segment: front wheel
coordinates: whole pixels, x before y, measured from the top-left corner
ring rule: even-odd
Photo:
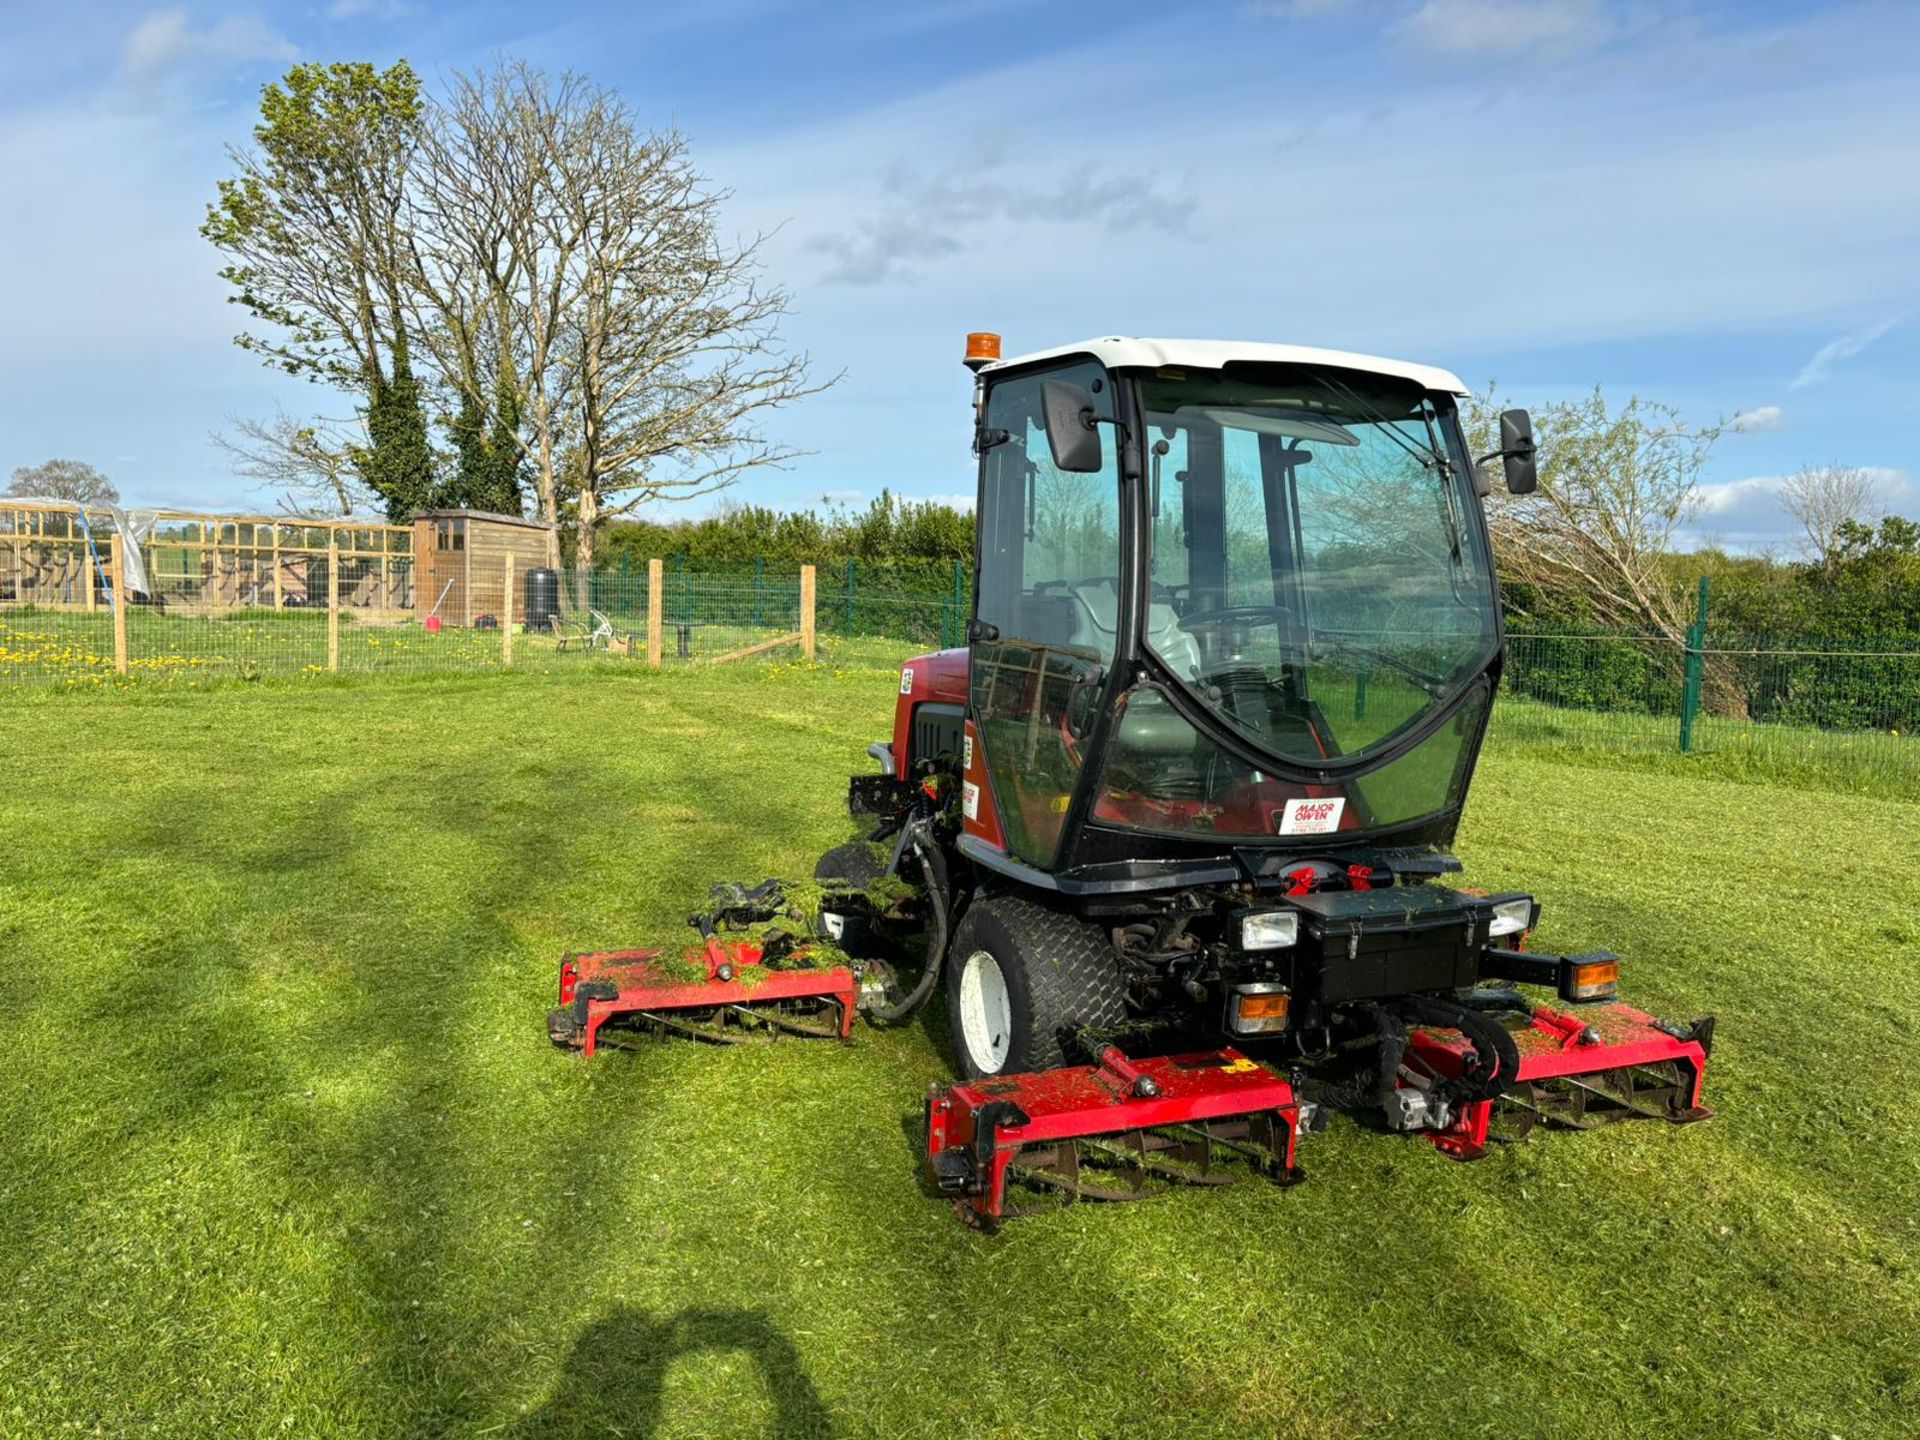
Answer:
[[[1115,1027],[1125,1019],[1124,985],[1109,941],[1097,926],[1019,897],[997,896],[973,903],[958,926],[949,952],[948,1012],[958,1074],[965,1079],[1058,1068],[1068,1063],[1068,1048],[1076,1030]]]

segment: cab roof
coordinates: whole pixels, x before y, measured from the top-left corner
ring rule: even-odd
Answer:
[[[1409,380],[1428,390],[1467,396],[1469,390],[1453,373],[1435,367],[1353,352],[1268,342],[1140,338],[1109,336],[1049,348],[1010,358],[985,367],[989,371],[1010,368],[1044,360],[1089,354],[1110,369],[1178,367],[1217,371],[1230,363],[1277,363],[1332,366]]]

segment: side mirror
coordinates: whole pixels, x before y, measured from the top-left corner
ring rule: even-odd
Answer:
[[[1055,467],[1062,472],[1089,473],[1099,471],[1104,463],[1101,438],[1095,423],[1093,397],[1085,387],[1065,381],[1049,380],[1042,383],[1042,404],[1045,427]]]
[[[1538,487],[1536,447],[1529,413],[1522,409],[1510,409],[1501,414],[1501,454],[1506,485],[1509,493],[1516,495],[1532,494]]]

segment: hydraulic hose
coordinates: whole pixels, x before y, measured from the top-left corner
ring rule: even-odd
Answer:
[[[1295,1088],[1302,1096],[1330,1109],[1355,1110],[1377,1105],[1383,1107],[1391,1102],[1408,1039],[1407,1025],[1399,1015],[1382,1005],[1369,1003],[1363,1007],[1371,1017],[1378,1033],[1377,1063],[1371,1072],[1360,1072],[1343,1081],[1330,1082],[1302,1076],[1295,1081]]]
[[[1496,1098],[1517,1081],[1520,1062],[1518,1047],[1506,1029],[1479,1010],[1430,996],[1407,996],[1395,1002],[1395,1009],[1413,1023],[1460,1030],[1473,1045],[1474,1056],[1459,1076],[1442,1082],[1436,1089],[1441,1098],[1459,1102],[1471,1102]]]
[[[1514,1083],[1521,1063],[1518,1048],[1509,1032],[1481,1011],[1435,997],[1411,996],[1367,1006],[1379,1035],[1376,1068],[1337,1083],[1304,1079],[1295,1084],[1302,1096],[1333,1109],[1390,1108],[1408,1041],[1408,1023],[1460,1030],[1473,1045],[1473,1054],[1460,1075],[1435,1085],[1435,1097],[1459,1104],[1496,1098]]]
[[[876,1007],[866,1012],[870,1021],[877,1024],[895,1024],[910,1018],[928,1001],[939,979],[950,934],[951,888],[943,855],[927,833],[925,821],[917,822],[906,840],[905,850],[914,856],[926,885],[930,911],[928,923],[926,960],[919,978],[913,989],[897,1005]]]

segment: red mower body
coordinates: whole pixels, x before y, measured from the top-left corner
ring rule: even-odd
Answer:
[[[1459,1160],[1484,1156],[1493,1133],[1496,1106],[1521,1120],[1522,1135],[1540,1118],[1580,1130],[1630,1118],[1658,1118],[1682,1125],[1712,1117],[1699,1100],[1713,1031],[1711,1025],[1671,1026],[1625,1004],[1612,1003],[1565,1011],[1542,1005],[1508,1023],[1520,1055],[1519,1071],[1500,1101],[1485,1100],[1461,1106],[1446,1125],[1426,1133],[1439,1150]],[[1418,1028],[1409,1034],[1408,1075],[1450,1078],[1461,1074],[1471,1043],[1458,1030]]]
[[[561,964],[558,1007],[549,1017],[550,1038],[592,1057],[600,1030],[608,1021],[621,1017],[696,1038],[733,1041],[740,1021],[766,1029],[766,1039],[783,1033],[845,1040],[850,1034],[856,999],[855,979],[847,967],[776,969],[763,965],[761,946],[750,942],[718,941],[689,948],[678,964],[663,964],[659,948],[568,955]],[[815,1018],[792,1018],[809,1010]]]
[[[1233,1049],[1134,1060],[1107,1046],[1097,1064],[934,1087],[927,1101],[926,1174],[970,1223],[989,1226],[1017,1212],[1007,1204],[1007,1183],[1013,1176],[1068,1198],[1133,1199],[1155,1178],[1202,1185],[1226,1182],[1212,1164],[1222,1149],[1250,1159],[1282,1185],[1304,1178],[1294,1162],[1300,1112],[1288,1081]],[[1127,1182],[1110,1187],[1091,1181],[1073,1141],[1100,1140],[1115,1166],[1103,1171]]]

